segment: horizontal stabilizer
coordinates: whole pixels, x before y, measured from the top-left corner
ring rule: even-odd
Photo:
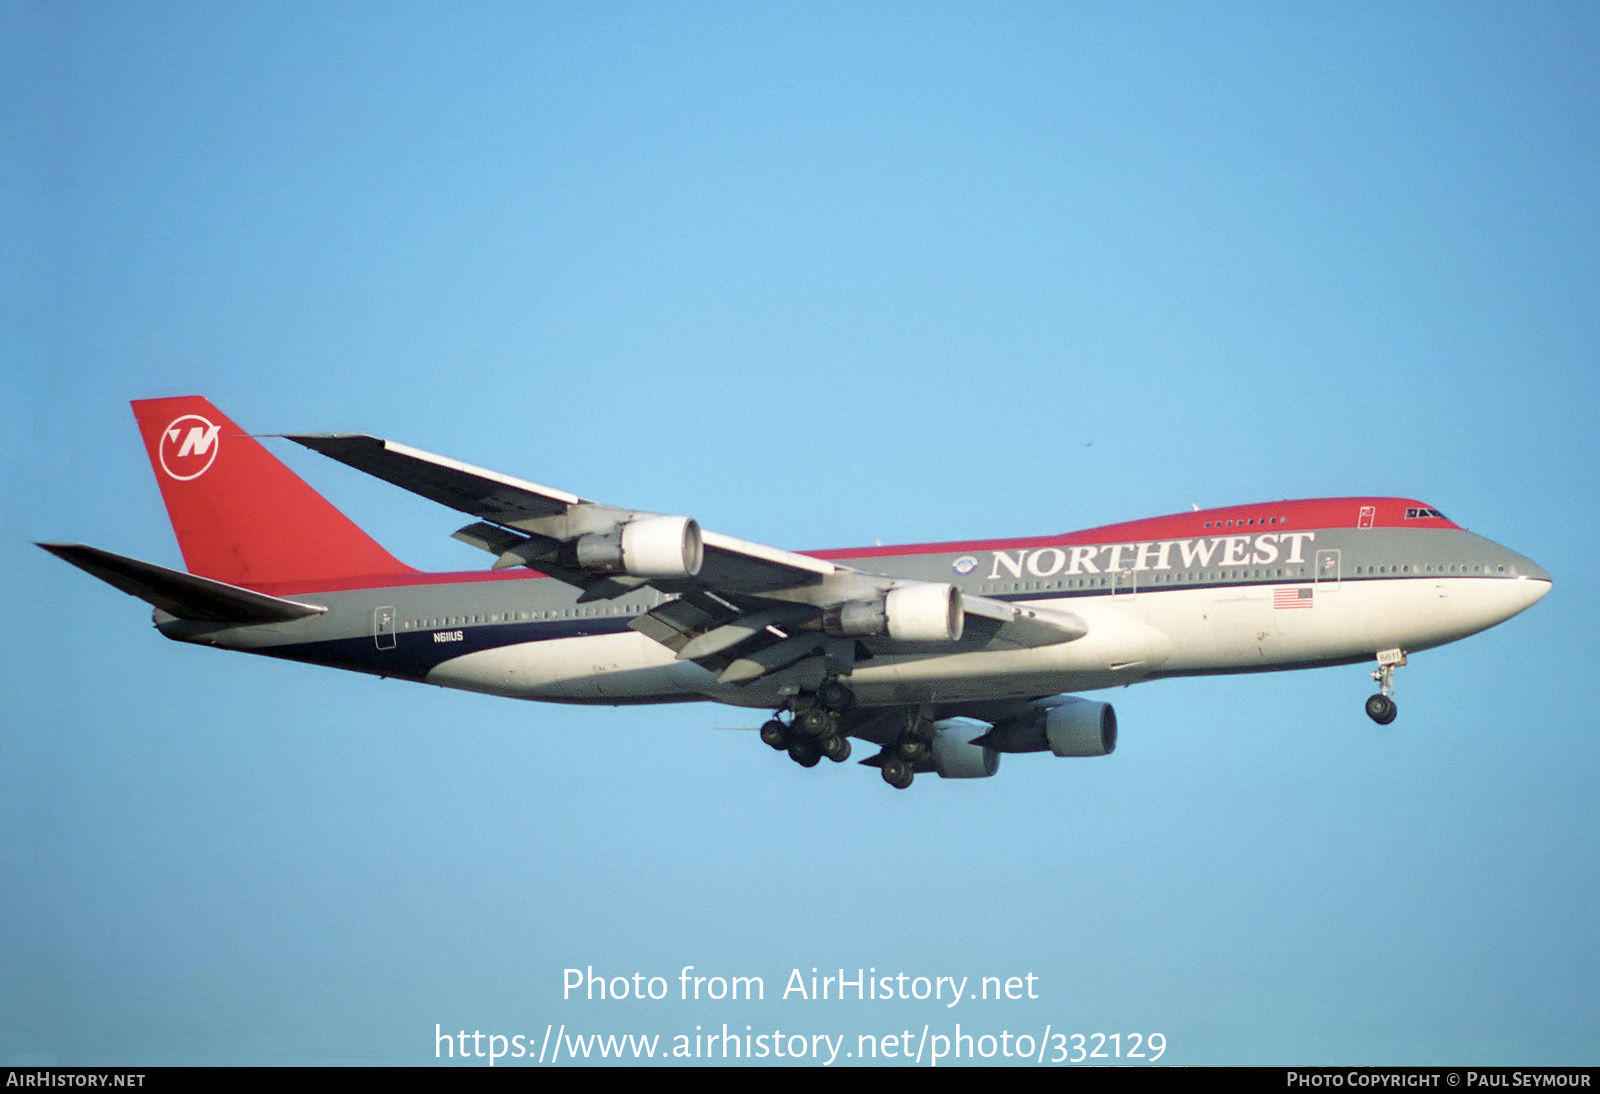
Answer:
[[[82,544],[39,543],[42,548],[115,587],[178,618],[238,624],[259,624],[285,622],[323,613],[327,608],[265,595],[222,582],[136,560]]]

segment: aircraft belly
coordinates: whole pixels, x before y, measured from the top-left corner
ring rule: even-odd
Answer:
[[[714,676],[694,663],[676,661],[671,651],[640,634],[631,632],[520,643],[470,653],[442,663],[427,673],[426,681],[437,685],[517,698],[579,702],[628,702],[702,697],[714,682]]]
[[[1181,652],[1168,663],[1167,669],[1177,672],[1243,670],[1358,658],[1373,652],[1368,624],[1372,606],[1385,598],[1350,581],[1341,587],[1329,585],[1243,586],[1229,589],[1185,590],[1150,598],[1159,602],[1163,625],[1173,630]],[[1274,596],[1277,589],[1287,590],[1283,600]],[[1301,589],[1311,589],[1309,597],[1300,598]]]
[[[1392,587],[1379,603],[1369,605],[1367,619],[1369,649],[1400,648],[1414,650],[1434,647],[1478,633],[1519,613],[1528,606],[1526,582],[1517,578],[1427,578],[1375,583]]]
[[[1486,629],[1525,608],[1528,594],[1520,581],[1501,579],[1463,578],[1348,579],[1340,583],[1310,585],[1311,597],[1274,599],[1274,589],[1295,586],[1262,586],[1223,590],[1184,590],[1139,597],[1149,604],[1151,622],[1171,635],[1178,651],[1164,667],[1171,672],[1264,668],[1359,659],[1388,648],[1417,650],[1434,647]]]

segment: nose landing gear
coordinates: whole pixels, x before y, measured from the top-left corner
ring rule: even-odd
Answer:
[[[1403,650],[1396,648],[1377,652],[1379,668],[1370,674],[1371,678],[1378,683],[1380,691],[1366,700],[1365,709],[1368,716],[1379,725],[1387,725],[1393,722],[1397,715],[1397,707],[1392,697],[1394,692],[1393,676],[1396,669],[1406,664],[1406,656]]]
[[[1380,693],[1367,698],[1365,706],[1366,713],[1379,725],[1387,725],[1393,722],[1397,715],[1397,707],[1392,698]]]

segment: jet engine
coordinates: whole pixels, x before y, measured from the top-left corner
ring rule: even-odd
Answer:
[[[583,535],[568,545],[565,562],[577,569],[593,573],[620,573],[643,578],[680,579],[696,576],[702,566],[704,550],[700,527],[692,518],[670,516],[637,517],[609,532]]]
[[[943,778],[981,778],[993,776],[998,771],[999,757],[996,749],[986,744],[973,743],[982,727],[964,719],[948,719],[933,724],[929,729],[932,734],[931,761],[936,772]]]
[[[1107,755],[1115,750],[1117,735],[1117,721],[1112,705],[1069,696],[1040,700],[1027,714],[997,723],[980,741],[1000,752],[1034,752],[1048,750],[1061,757],[1086,757]]]
[[[823,629],[829,636],[854,638],[887,637],[900,641],[953,643],[960,640],[964,630],[964,610],[960,592],[951,584],[919,583],[892,588],[882,599],[847,602],[827,609],[823,618]]]

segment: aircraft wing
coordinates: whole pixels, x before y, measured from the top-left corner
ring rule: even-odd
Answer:
[[[648,585],[669,598],[631,623],[634,629],[719,673],[725,682],[745,682],[817,655],[847,664],[862,654],[1029,647],[1074,640],[1087,632],[1083,621],[1070,613],[1027,608],[959,592],[953,585],[895,578],[700,529],[695,520],[605,505],[575,494],[493,472],[381,438],[356,434],[307,434],[287,438],[334,459],[478,519],[454,536],[496,556],[495,568],[524,565],[581,589],[580,600],[613,599]]]
[[[572,506],[597,504],[564,491],[492,472],[391,441],[360,434],[304,434],[287,438],[346,464],[452,508],[499,522],[558,514]]]

